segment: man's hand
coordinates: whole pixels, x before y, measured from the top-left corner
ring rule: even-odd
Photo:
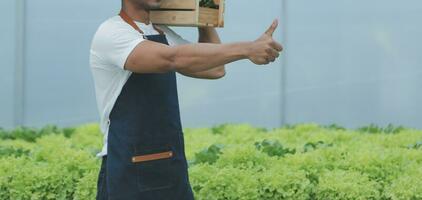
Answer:
[[[268,64],[271,62],[273,62],[279,57],[280,53],[283,49],[282,45],[276,42],[272,37],[275,30],[277,29],[278,25],[278,20],[274,20],[272,24],[268,30],[258,39],[251,43],[248,53],[248,58],[254,63],[258,65],[261,65]]]

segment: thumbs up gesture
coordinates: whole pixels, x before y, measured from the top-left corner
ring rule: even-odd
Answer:
[[[274,40],[273,38],[273,34],[277,28],[278,26],[278,20],[274,20],[272,24],[264,34],[259,38],[253,42],[251,44],[249,49],[248,50],[248,58],[254,63],[258,65],[265,65],[271,63],[269,62],[273,62],[279,57],[280,53],[283,49],[282,45]]]

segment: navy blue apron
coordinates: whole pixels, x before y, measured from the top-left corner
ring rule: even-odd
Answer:
[[[189,182],[187,161],[185,155],[183,131],[180,119],[176,75],[175,70],[165,73],[132,73],[123,88],[110,114],[110,122],[109,126],[106,169],[107,173],[106,177],[108,200],[193,200],[194,196]],[[161,30],[157,29],[161,34],[144,36],[148,40],[168,45],[166,37]],[[122,11],[119,15],[128,23],[142,33],[133,21]]]

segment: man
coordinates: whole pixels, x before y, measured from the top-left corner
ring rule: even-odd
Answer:
[[[202,79],[218,79],[225,76],[225,64],[244,59],[248,59],[256,64],[263,65],[274,61],[282,50],[282,46],[271,38],[278,25],[276,19],[269,29],[256,41],[221,44],[219,37],[214,28],[199,28],[199,43],[193,44],[189,43],[166,26],[155,26],[150,22],[149,10],[160,7],[160,0],[123,0],[120,14],[107,20],[100,26],[93,39],[90,54],[90,63],[95,83],[96,95],[101,118],[101,130],[104,134],[104,148],[97,156],[102,158],[101,168],[98,179],[97,199],[130,200],[190,200],[194,199],[188,176],[187,164],[184,149],[183,133],[180,119],[176,80],[176,72],[186,76]]]

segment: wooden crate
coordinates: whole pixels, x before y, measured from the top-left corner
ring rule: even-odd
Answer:
[[[155,24],[162,24],[174,26],[181,26],[202,27],[206,26],[217,27],[224,27],[224,16],[225,0],[213,0],[220,7],[217,9],[200,7],[199,4],[200,0],[162,0],[162,4],[160,9],[151,11],[151,21]]]

